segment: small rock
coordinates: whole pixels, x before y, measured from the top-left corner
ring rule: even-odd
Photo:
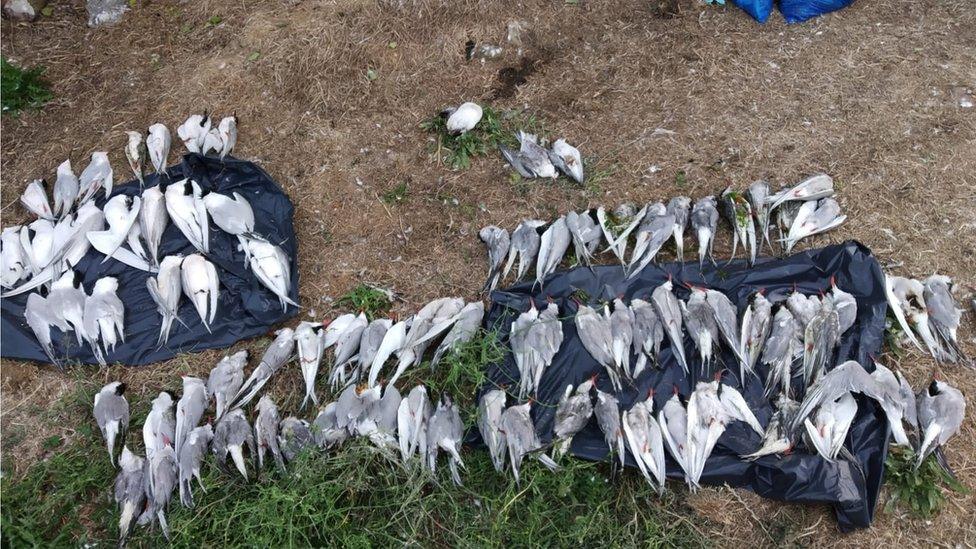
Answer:
[[[46,0],[3,0],[2,12],[4,16],[14,21],[20,21],[27,22],[34,21],[39,15],[46,4]]]
[[[89,15],[88,24],[89,27],[95,27],[107,24],[114,24],[121,20],[124,13],[129,9],[126,0],[87,0],[86,7]]]

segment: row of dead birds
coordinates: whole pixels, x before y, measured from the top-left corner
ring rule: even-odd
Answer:
[[[119,285],[115,278],[105,277],[96,282],[89,297],[74,269],[91,248],[128,266],[155,274],[147,280],[147,288],[162,318],[158,344],[166,344],[174,321],[186,324],[178,318],[181,296],[186,294],[208,331],[216,316],[219,294],[218,269],[206,258],[210,251],[210,220],[225,233],[237,237],[246,262],[259,281],[277,296],[283,309],[295,304],[289,297],[291,286],[290,260],[281,248],[255,232],[255,216],[249,201],[235,191],[231,196],[215,192],[204,192],[195,180],[170,181],[164,176],[170,136],[164,124],[154,124],[146,140],[154,169],[161,175],[158,185],[143,189],[140,195],[115,194],[99,209],[93,200],[101,188],[107,198],[113,190],[113,172],[106,153],[96,152],[79,179],[72,173],[69,160],[59,166],[52,209],[42,180],[30,182],[20,200],[38,219],[26,225],[5,228],[0,235],[0,285],[9,290],[4,298],[41,288],[47,295],[32,293],[28,298],[24,316],[51,362],[58,364],[50,332],[52,325],[64,332],[74,330],[79,345],[86,340],[98,360],[104,364],[104,354],[114,348],[118,338],[124,341],[124,311],[115,293]],[[178,131],[190,151],[228,153],[236,143],[236,123],[233,117],[224,119],[217,134],[202,115],[193,115]],[[199,253],[158,257],[163,235],[171,220]],[[142,185],[145,153],[137,163],[131,155],[138,133],[131,132],[126,152],[135,174]],[[209,143],[219,135],[221,146]],[[80,188],[86,191],[77,202]]]
[[[405,463],[418,459],[432,471],[436,470],[439,453],[447,453],[452,480],[461,484],[460,470],[464,467],[460,452],[464,430],[459,410],[446,392],[434,406],[423,384],[416,386],[403,398],[392,382],[367,387],[349,383],[336,400],[322,407],[312,423],[294,416],[281,418],[276,404],[265,394],[253,408],[253,427],[242,408],[255,398],[271,377],[297,353],[304,366],[303,346],[308,345],[308,334],[299,329],[280,329],[261,360],[245,381],[244,368],[249,358],[246,350],[222,358],[206,380],[183,376],[183,394],[178,398],[165,391],[157,396],[142,428],[146,457],[137,456],[124,445],[129,424],[129,408],[124,385],[116,381],[105,386],[95,397],[93,413],[114,465],[117,446],[122,446],[113,493],[120,510],[120,544],[124,544],[134,522],[145,525],[157,520],[166,538],[170,538],[165,512],[176,490],[184,507],[193,507],[193,480],[204,490],[200,470],[209,450],[222,470],[229,471],[228,457],[245,480],[249,478],[245,450],[251,460],[254,476],[262,472],[269,457],[280,471],[304,449],[313,445],[325,449],[335,448],[351,437],[365,437],[382,449],[397,453]],[[201,424],[212,402],[214,406],[214,423]]]
[[[672,198],[666,206],[662,202],[650,203],[639,209],[629,204],[621,205],[610,214],[602,206],[581,212],[570,212],[550,223],[532,219],[523,220],[512,233],[493,225],[484,227],[478,234],[487,247],[489,270],[485,291],[491,291],[510,274],[517,261],[516,280],[521,280],[535,263],[537,285],[542,283],[546,276],[555,271],[572,244],[577,264],[588,266],[593,264],[597,253],[611,251],[631,278],[656,259],[661,249],[673,238],[679,260],[684,261],[684,234],[689,224],[697,239],[700,264],[708,257],[714,262],[712,250],[720,216],[725,218],[733,230],[733,258],[740,242],[747,250],[750,264],[755,262],[764,242],[770,245],[769,231],[771,215],[775,215],[785,253],[789,253],[800,240],[835,228],[846,220],[834,196],[833,179],[821,173],[772,194],[766,181],[757,181],[743,194],[728,187],[718,197],[706,196],[692,203],[690,198],[682,196]],[[631,235],[635,243],[628,259],[627,251]]]

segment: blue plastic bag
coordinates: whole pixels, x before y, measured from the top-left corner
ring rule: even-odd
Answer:
[[[773,8],[773,0],[733,0],[736,6],[747,12],[753,18],[760,23],[764,23],[768,18]]]
[[[779,8],[787,23],[799,23],[811,18],[844,8],[851,4],[854,0],[779,0]]]

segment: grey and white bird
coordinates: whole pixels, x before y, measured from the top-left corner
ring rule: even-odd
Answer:
[[[510,248],[510,239],[508,231],[493,225],[490,225],[483,228],[479,231],[479,237],[486,246],[488,257],[489,271],[487,279],[482,289],[482,293],[487,294],[494,290],[497,286],[503,274],[503,266],[508,252]]]
[[[138,181],[140,185],[140,189],[145,186],[144,176],[148,161],[148,149],[141,133],[133,131],[126,131],[127,139],[127,143],[124,150],[130,168]]]
[[[203,198],[204,205],[212,221],[225,233],[235,236],[249,236],[255,239],[255,216],[249,201],[238,192],[234,191],[231,196],[215,192],[207,193]]]
[[[331,402],[324,407],[319,413],[314,420],[311,428],[314,442],[321,448],[328,449],[335,447],[339,445],[348,438],[349,434],[346,429],[338,427],[336,414],[337,402]]]
[[[157,123],[149,126],[145,142],[149,159],[153,167],[156,174],[165,174],[169,153],[171,148],[172,140],[171,133],[164,124]]]
[[[831,290],[823,300],[830,299],[834,309],[838,313],[839,333],[841,336],[854,325],[857,315],[857,302],[853,295],[839,288],[836,281],[836,276],[832,275],[830,278]]]
[[[436,349],[431,361],[431,366],[435,368],[443,357],[453,352],[462,345],[470,341],[479,331],[485,312],[484,303],[476,300],[465,305],[457,315],[457,320],[444,337]],[[364,352],[360,349],[360,356]]]
[[[712,312],[721,339],[732,352],[740,366],[740,382],[745,385],[746,359],[742,351],[741,335],[737,317],[737,308],[724,293],[711,289],[705,289],[706,301]]]
[[[618,399],[612,394],[604,392],[596,388],[596,403],[594,409],[598,424],[604,435],[605,442],[608,447],[608,453],[612,462],[614,453],[619,460],[622,468],[625,464],[625,439],[620,420],[621,416]]]
[[[174,399],[171,393],[163,391],[152,401],[150,411],[143,424],[143,438],[146,457],[151,462],[157,453],[167,447],[173,448],[175,441],[175,426]]]
[[[454,135],[460,135],[472,130],[480,121],[483,115],[483,110],[481,106],[472,102],[465,102],[458,107],[445,109],[441,114],[447,117],[446,124],[446,128],[449,134]]]
[[[794,220],[786,237],[783,241],[786,253],[790,252],[799,240],[813,235],[822,233],[837,227],[847,220],[847,216],[842,214],[839,203],[832,198],[825,198],[816,202],[812,201],[806,202],[801,206]]]
[[[399,409],[403,400],[401,395],[394,385],[388,383],[383,389],[381,398],[367,412],[365,420],[361,422],[359,428],[360,434],[367,436],[373,444],[382,449],[395,449],[399,447],[397,439]]]
[[[611,335],[611,346],[615,370],[628,379],[633,379],[633,374],[630,363],[630,358],[635,318],[633,311],[625,304],[621,298],[617,297],[613,302],[613,306],[609,316]]]
[[[141,198],[137,196],[133,197],[126,195],[116,195],[107,201],[103,208],[105,221],[108,225],[108,229],[103,231],[91,231],[86,235],[92,246],[98,251],[105,255],[102,261],[103,263],[112,257],[133,267],[143,270],[149,270],[149,265],[143,261],[129,261],[126,255],[115,254],[122,244],[126,242],[133,226],[138,219],[141,206]]]
[[[762,444],[759,449],[749,454],[740,456],[744,459],[752,461],[768,455],[785,454],[791,451],[795,443],[796,433],[790,430],[799,407],[799,403],[795,401],[786,393],[780,393],[777,397],[775,403],[776,410],[767,425]]]
[[[96,358],[102,366],[106,365],[105,353],[113,352],[118,341],[125,342],[125,316],[123,302],[117,297],[118,281],[113,277],[102,277],[96,281],[91,294],[86,300],[84,314],[85,335],[89,338],[89,343]]]
[[[613,210],[612,216],[608,216],[603,206],[597,208],[596,217],[608,246],[605,251],[611,251],[623,266],[627,264],[625,258],[629,235],[637,228],[647,212],[647,204],[638,211],[631,204],[622,204]]]
[[[184,123],[177,128],[177,134],[182,141],[189,152],[194,153],[201,153],[205,139],[211,128],[212,121],[205,111],[203,115],[195,114],[189,116]]]
[[[892,371],[879,362],[874,362],[874,370],[870,375],[878,383],[885,396],[884,401],[880,403],[887,417],[895,444],[914,449],[914,446],[908,435],[908,431],[918,434],[918,421],[916,396],[907,380],[897,371]]]
[[[937,360],[944,362],[957,362],[966,358],[958,342],[958,333],[962,311],[958,306],[952,294],[953,283],[948,276],[934,274],[924,280],[924,289],[923,294],[932,334],[937,343],[938,355],[933,354]]]
[[[436,467],[438,452],[442,450],[449,454],[448,463],[452,478],[458,486],[462,485],[459,468],[464,469],[465,465],[460,455],[460,448],[464,433],[463,425],[458,409],[447,393],[443,393],[435,410],[429,420],[427,434],[427,465],[432,472],[436,471]]]
[[[576,258],[578,265],[590,266],[602,238],[602,231],[596,218],[596,209],[591,209],[580,213],[571,211],[565,215],[566,224],[571,236]]]
[[[209,423],[195,428],[188,433],[178,454],[179,492],[182,505],[191,509],[194,505],[192,490],[192,480],[196,479],[200,488],[204,490],[201,472],[203,462],[208,452],[210,443],[213,438],[213,428]]]
[[[681,304],[672,291],[673,285],[670,279],[653,290],[651,297],[651,302],[667,336],[671,344],[671,352],[678,361],[685,373],[690,373],[685,353],[683,339],[683,318]]]
[[[198,253],[188,255],[182,262],[180,275],[182,290],[194,307],[202,323],[209,333],[211,331],[211,325],[216,317],[219,299],[219,280],[216,267],[202,255]]]
[[[55,216],[52,210],[47,194],[46,188],[47,184],[45,180],[41,179],[35,179],[28,184],[20,197],[21,204],[29,211],[39,218],[55,221]]]
[[[674,216],[673,236],[679,261],[683,263],[684,259],[684,234],[689,220],[691,205],[691,199],[685,196],[678,196],[673,198],[668,202],[667,209],[667,213]]]
[[[107,153],[98,151],[92,153],[90,162],[84,169],[79,177],[79,192],[83,194],[78,204],[83,204],[93,198],[100,188],[104,190],[104,197],[110,197],[113,187],[113,171]]]
[[[763,180],[757,180],[750,185],[746,192],[746,197],[751,207],[752,212],[755,219],[756,228],[760,231],[762,239],[759,242],[758,248],[761,250],[763,242],[771,246],[769,236],[770,214],[769,203],[770,187],[769,183]]]
[[[554,418],[552,441],[553,447],[552,454],[554,458],[561,458],[570,450],[573,439],[589,422],[593,414],[593,406],[591,392],[595,384],[596,374],[574,388],[572,384],[567,385],[558,403]]]
[[[539,450],[544,448],[539,438],[530,414],[531,401],[522,404],[510,406],[501,415],[501,430],[504,437],[504,441],[512,471],[517,484],[520,482],[520,473],[522,462],[526,456],[532,454],[545,466],[551,471],[558,470],[558,466],[549,456]]]
[[[764,436],[765,431],[740,393],[732,387],[720,382],[721,370],[712,382],[699,382],[688,400],[687,410],[688,422],[688,436],[691,453],[692,484],[698,486],[707,460],[721,436],[729,424],[735,421],[745,422],[760,436]]]
[[[433,411],[425,385],[417,385],[408,393],[407,397],[402,399],[397,414],[397,437],[402,459],[406,462],[415,455],[421,455],[423,460],[427,454],[427,430],[428,422]]]
[[[941,449],[951,437],[958,433],[965,415],[966,403],[961,391],[938,379],[934,379],[917,398],[918,412],[918,419],[921,439],[917,454],[916,469],[934,451],[938,457]],[[943,460],[939,463],[948,471],[947,465]]]
[[[508,257],[504,270],[504,277],[508,275],[518,259],[518,264],[516,280],[521,280],[535,262],[538,254],[541,242],[540,229],[547,224],[541,220],[527,219],[521,222],[515,230],[511,233]]]
[[[767,197],[767,202],[769,205],[769,211],[772,212],[785,203],[793,201],[812,201],[833,196],[834,192],[833,179],[829,176],[825,174],[817,174],[804,180],[790,188],[783,189]]]
[[[235,148],[238,137],[238,133],[237,124],[238,120],[236,114],[232,116],[222,118],[218,125],[218,131],[221,142],[220,157],[222,160]]]
[[[119,547],[124,547],[134,521],[138,518],[140,511],[144,509],[146,500],[145,459],[133,453],[124,445],[119,461],[120,468],[116,476],[114,484],[114,500],[120,513],[119,524]]]
[[[940,348],[931,328],[924,296],[924,285],[915,279],[886,275],[886,295],[889,306],[888,310],[892,312],[900,326],[903,334],[921,350],[924,350],[915,335],[916,330],[933,356],[940,353]]]
[[[451,327],[456,320],[458,314],[465,304],[463,299],[459,298],[446,297],[433,300],[422,308],[413,318],[403,344],[398,354],[398,366],[393,376],[389,379],[389,383],[395,383],[408,367],[419,365],[427,348],[432,340]]]
[[[205,254],[209,253],[209,222],[205,204],[202,197],[202,190],[197,182],[189,179],[184,179],[167,186],[164,193],[164,203],[170,218],[184,236],[196,249]]]
[[[635,297],[631,302],[630,307],[634,316],[634,322],[632,344],[634,353],[637,357],[636,363],[631,376],[636,380],[644,370],[649,360],[657,360],[664,337],[664,327],[653,306],[650,302]]]
[[[537,319],[530,328],[525,340],[526,347],[532,347],[532,357],[528,365],[532,373],[526,372],[529,376],[520,387],[520,393],[523,389],[526,394],[534,394],[538,392],[544,372],[549,367],[562,344],[564,338],[558,305],[551,300],[540,312]]]
[[[625,438],[632,455],[640,471],[651,486],[661,494],[665,489],[666,473],[663,435],[659,424],[653,414],[653,390],[646,400],[635,403],[630,409],[623,412],[621,420]]]
[[[229,410],[243,384],[243,370],[248,360],[248,351],[244,349],[231,355],[225,355],[215,366],[209,374],[206,388],[209,395],[214,399],[215,405],[216,419],[220,419]]]
[[[158,185],[144,190],[141,197],[142,202],[138,220],[140,233],[147,246],[151,263],[156,267],[159,263],[159,247],[164,233],[169,221],[169,214],[166,207],[164,195]]]
[[[666,242],[675,234],[675,218],[662,203],[658,202],[647,206],[646,214],[635,232],[635,244],[627,269],[629,273],[628,278],[634,277],[646,267],[650,262],[655,260],[657,254]]]
[[[346,329],[340,336],[336,344],[333,356],[332,383],[335,388],[339,385],[335,380],[338,378],[346,379],[339,374],[345,368],[350,365],[355,361],[357,352],[362,339],[362,335],[369,323],[365,314],[361,312]]]
[[[506,438],[503,432],[502,419],[506,406],[507,396],[505,391],[501,389],[493,389],[484,393],[478,402],[478,418],[477,425],[483,441],[488,450],[494,468],[499,472],[504,472],[507,445]]]
[[[524,178],[548,178],[555,179],[558,175],[551,159],[549,151],[538,143],[538,139],[536,135],[518,131],[516,137],[520,143],[520,149],[516,152],[500,143],[499,148],[504,159]]]
[[[739,241],[742,242],[743,247],[747,254],[750,265],[754,265],[758,250],[753,212],[749,201],[739,191],[733,191],[731,187],[727,187],[720,195],[720,211],[733,230],[733,249],[731,255],[734,259]]]
[[[804,425],[809,442],[820,456],[831,462],[835,461],[842,448],[851,424],[857,412],[857,404],[852,394],[845,391],[837,397],[821,403],[816,413],[811,417],[804,418]]]
[[[223,142],[217,127],[211,126],[211,127],[204,137],[200,152],[200,154],[207,155],[212,152],[219,156],[222,152]]]
[[[299,409],[304,409],[310,400],[317,407],[318,401],[315,391],[315,381],[325,349],[324,344],[325,331],[322,324],[304,321],[295,328],[293,337],[298,351],[299,361],[305,388],[305,393]]]
[[[407,336],[412,320],[408,319],[396,322],[386,331],[380,345],[375,354],[369,367],[367,385],[371,387],[376,385],[383,367],[389,358],[395,354],[400,352],[407,340]],[[329,327],[339,321],[337,318]]]
[[[252,460],[256,454],[255,442],[251,427],[241,409],[235,409],[228,412],[222,417],[217,422],[212,443],[212,450],[216,457],[220,466],[225,468],[227,456],[230,456],[235,466],[246,481],[248,477],[243,452],[246,445]]]
[[[170,446],[166,446],[151,457],[147,457],[149,464],[149,485],[150,489],[147,495],[148,508],[139,519],[140,525],[154,521],[158,521],[162,531],[168,541],[171,537],[165,514],[166,509],[178,484],[177,458],[174,449]]]
[[[181,270],[183,259],[182,255],[172,255],[164,258],[159,265],[159,270],[155,278],[151,276],[147,278],[146,283],[148,292],[155,303],[162,320],[157,341],[157,347],[167,344],[173,322],[179,319],[178,315],[180,300],[183,293]]]
[[[788,297],[785,304],[792,314],[796,322],[802,338],[802,334],[811,320],[821,310],[821,301],[815,296],[807,296],[794,289],[794,290]]]
[[[22,245],[21,245],[20,226],[5,227],[0,234],[0,285],[8,289],[14,288],[19,281],[28,276],[30,271],[29,260],[26,256]]]
[[[536,284],[542,286],[544,279],[550,274],[556,270],[572,241],[572,237],[567,226],[565,216],[557,219],[545,229],[540,238],[540,246],[536,263]]]
[[[295,460],[304,449],[314,444],[313,436],[309,424],[306,420],[300,419],[293,416],[289,416],[282,420],[279,430],[278,438],[279,446],[284,459],[289,462]]]
[[[279,443],[279,432],[281,420],[278,408],[268,395],[264,395],[259,400],[256,406],[257,416],[254,423],[254,435],[257,452],[257,466],[259,470],[263,470],[265,466],[265,455],[270,454],[281,473],[285,471],[284,457],[281,451]]]
[[[69,324],[75,333],[76,339],[79,346],[88,339],[84,323],[84,309],[87,296],[84,289],[80,272],[67,270],[60,278],[53,283],[47,298],[52,307],[52,312]]]
[[[720,335],[713,311],[706,299],[707,295],[704,289],[697,287],[691,287],[691,291],[687,302],[680,302],[683,320],[686,329],[699,352],[703,374],[709,371],[714,357],[714,348],[718,345]]]
[[[283,311],[287,309],[287,305],[298,307],[297,303],[291,299],[290,294],[292,288],[291,267],[290,259],[282,248],[262,239],[254,238],[243,238],[243,246],[249,259],[251,270],[264,286],[277,296]]]
[[[359,350],[357,354],[357,360],[359,376],[367,375],[386,334],[393,325],[393,320],[389,318],[376,318],[370,322],[362,332],[359,345]]]
[[[809,322],[804,331],[803,370],[802,368],[804,383],[808,386],[816,381],[824,372],[828,364],[832,363],[834,352],[840,340],[840,330],[839,317],[831,300],[824,299],[818,312]]]
[[[129,426],[130,415],[128,402],[124,395],[126,388],[125,384],[116,381],[105,385],[95,396],[94,400],[93,415],[105,441],[111,464],[115,464],[114,455],[117,443],[123,446]]]
[[[828,371],[808,388],[791,427],[795,430],[799,430],[804,423],[818,407],[825,403],[834,403],[839,406],[838,399],[846,393],[860,393],[881,403],[886,401],[885,391],[883,386],[856,361],[851,360],[843,363]],[[846,408],[839,410],[846,412]]]
[[[527,343],[532,327],[538,319],[539,312],[533,298],[529,299],[530,306],[528,310],[519,314],[512,322],[509,332],[509,345],[512,350],[513,358],[519,373],[520,396],[524,397],[530,390],[529,386],[534,378],[535,363],[538,359],[534,348]]]
[[[365,388],[351,383],[340,395],[336,403],[336,409],[337,427],[345,429],[352,435],[361,435],[360,428],[369,417],[370,410],[381,398],[381,391],[382,387],[378,385],[371,388]]]
[[[71,212],[78,197],[80,186],[79,179],[73,172],[70,160],[65,160],[57,169],[55,183],[53,189],[53,212],[58,218],[62,218],[66,216]]]
[[[337,317],[326,325],[324,339],[324,345],[326,349],[335,346],[343,332],[357,319],[357,314],[351,313],[346,313]]]
[[[258,365],[243,383],[231,400],[231,407],[243,407],[255,397],[275,373],[291,359],[294,354],[296,344],[294,336],[294,331],[290,328],[281,328],[275,332],[275,338],[265,351]]]
[[[191,376],[182,376],[183,390],[182,394],[176,405],[175,422],[175,448],[177,456],[181,455],[182,446],[189,435],[200,423],[206,410],[209,406],[210,396],[207,390],[205,382],[199,378]]]
[[[610,319],[607,315],[598,314],[593,308],[580,303],[574,321],[580,341],[593,359],[605,369],[615,390],[622,390],[622,372],[618,372],[614,358],[613,336]]]
[[[745,372],[755,375],[755,366],[758,361],[771,333],[773,324],[772,305],[764,295],[765,291],[761,289],[754,294],[750,303],[743,313],[740,331],[740,354],[743,360],[742,382],[745,383]]]
[[[688,436],[688,413],[676,386],[673,395],[658,412],[658,421],[663,437],[664,442],[668,452],[677,463],[684,473],[686,481],[692,490],[698,488],[697,481],[693,476],[693,449]]]
[[[71,330],[69,324],[61,317],[53,303],[38,293],[31,293],[28,297],[24,312],[25,319],[42,349],[54,365],[61,366],[55,355],[50,328],[55,326],[63,332]]]
[[[561,172],[581,185],[584,181],[584,173],[582,157],[578,149],[569,144],[563,139],[557,139],[551,146],[549,153],[550,162]]]
[[[690,219],[692,228],[696,235],[698,244],[698,250],[700,265],[703,265],[706,255],[714,262],[714,258],[712,254],[714,239],[716,233],[719,216],[715,198],[711,196],[707,196],[696,200],[691,210]]]

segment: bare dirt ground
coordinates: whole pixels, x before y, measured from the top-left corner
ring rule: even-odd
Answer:
[[[66,157],[80,170],[93,150],[109,150],[117,173],[124,173],[123,132],[163,121],[173,130],[192,111],[236,112],[240,119],[239,156],[257,161],[282,184],[297,206],[302,303],[326,315],[334,299],[362,280],[396,289],[405,313],[435,297],[454,294],[474,299],[484,279],[483,250],[476,231],[489,222],[511,228],[524,216],[548,217],[572,207],[663,199],[680,193],[695,197],[762,178],[781,185],[818,171],[834,175],[849,222],[815,245],[855,238],[869,246],[894,273],[924,276],[938,270],[971,289],[976,281],[976,110],[958,107],[957,88],[976,87],[976,13],[966,0],[860,0],[847,10],[800,25],[786,26],[777,15],[761,27],[735,8],[712,8],[682,0],[678,15],[663,18],[650,2],[407,2],[402,8],[358,1],[262,2],[253,1],[139,2],[118,27],[87,30],[82,2],[56,4],[54,15],[27,26],[3,21],[2,54],[26,65],[44,64],[56,98],[41,111],[3,120],[2,197],[4,226],[25,217],[15,202],[26,180],[52,175]],[[718,545],[774,544],[869,546],[976,545],[976,496],[951,493],[944,511],[930,521],[880,511],[872,529],[841,536],[828,509],[766,502],[748,492],[708,488],[688,501],[705,519],[699,527]],[[544,120],[547,131],[575,142],[603,178],[589,189],[540,182],[519,193],[497,156],[476,159],[469,170],[454,172],[432,161],[421,122],[443,107],[472,99],[501,110],[522,109]],[[72,390],[73,381],[44,367],[2,362],[2,429],[41,429],[6,456],[18,468],[44,454],[39,442],[45,434],[73,435],[72,424],[38,427],[35,415]],[[219,353],[184,356],[151,368],[89,370],[97,379],[125,379],[134,393],[147,395],[178,382],[177,373],[208,371]],[[508,21],[526,22],[522,61],[511,46],[499,60],[467,62],[463,55],[466,40],[503,43]],[[976,490],[976,432],[972,402],[961,433],[947,451],[963,483]],[[917,387],[929,377],[934,362],[911,352],[897,364]],[[973,371],[957,366],[942,368],[943,376],[972,399],[976,393]],[[972,313],[965,316],[961,337],[969,354],[976,355]],[[397,205],[385,205],[379,197],[405,182],[408,195]]]

